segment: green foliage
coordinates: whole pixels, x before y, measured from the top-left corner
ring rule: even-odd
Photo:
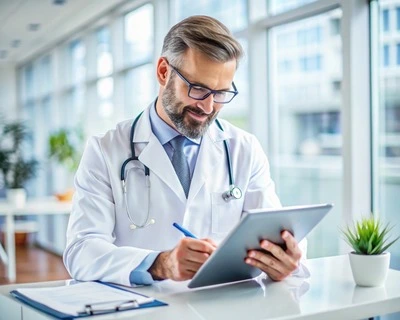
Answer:
[[[23,156],[23,143],[29,136],[28,130],[24,122],[18,121],[3,124],[0,128],[0,170],[4,183],[7,188],[23,188],[26,181],[34,177],[38,168],[39,163],[34,159],[25,159]]]
[[[389,223],[383,226],[380,220],[372,216],[367,218],[363,218],[355,223],[352,227],[348,226],[342,231],[345,240],[354,250],[357,254],[370,255],[378,255],[384,252],[396,241],[400,238],[399,237],[388,243],[388,236],[393,227],[389,227]]]
[[[82,130],[77,128],[72,130],[65,129],[61,129],[55,132],[49,136],[49,156],[57,160],[61,164],[65,166],[66,168],[72,172],[75,172],[78,168],[81,156],[81,148],[83,143],[84,137]]]

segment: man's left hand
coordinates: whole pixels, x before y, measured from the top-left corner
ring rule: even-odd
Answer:
[[[267,253],[256,250],[249,250],[245,260],[246,263],[250,265],[258,268],[264,272],[274,281],[281,281],[293,273],[299,266],[299,262],[301,258],[302,254],[297,242],[291,234],[287,231],[282,231],[282,237],[286,244],[286,251],[279,246],[267,240],[261,240],[260,242],[261,248],[265,250]]]

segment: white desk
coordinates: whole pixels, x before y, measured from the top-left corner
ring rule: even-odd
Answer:
[[[66,214],[71,212],[72,204],[69,202],[61,202],[51,198],[39,198],[35,199],[29,199],[23,208],[17,208],[6,201],[0,201],[0,216],[6,216],[5,225],[5,230],[6,234],[5,243],[5,252],[0,243],[0,258],[7,266],[7,275],[10,281],[14,282],[16,279],[16,267],[15,244],[14,233],[15,229],[14,218],[17,215],[39,215],[62,214]]]
[[[179,319],[199,320],[204,319],[278,319],[282,320],[295,319],[305,319],[309,320],[324,319],[361,319],[400,311],[400,271],[390,270],[385,287],[367,288],[357,287],[353,281],[347,255],[309,260],[310,278],[303,281],[286,281],[274,283],[269,280],[257,281],[252,280],[235,284],[204,289],[186,289],[187,282],[179,282],[165,281],[152,286],[133,289],[138,292],[155,297],[169,304],[169,306],[123,312],[94,317],[95,320],[116,319]],[[52,318],[26,305],[19,302],[9,295],[9,291],[16,288],[27,287],[54,286],[65,285],[65,280],[41,283],[0,286],[0,319],[46,320]]]

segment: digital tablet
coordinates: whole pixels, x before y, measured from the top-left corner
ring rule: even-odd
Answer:
[[[227,236],[210,257],[201,267],[190,282],[188,287],[193,288],[219,284],[254,278],[260,274],[260,270],[245,263],[244,260],[249,249],[258,249],[262,250],[260,246],[260,240],[265,239],[284,246],[284,242],[280,235],[283,230],[287,230],[292,233],[298,242],[302,240],[324,217],[332,208],[333,204],[321,204],[315,205],[288,207],[276,209],[256,209],[245,212],[243,217],[240,221]]]

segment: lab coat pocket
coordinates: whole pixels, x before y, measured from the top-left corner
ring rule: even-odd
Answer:
[[[225,235],[237,224],[240,219],[242,213],[242,209],[243,203],[241,200],[242,199],[236,200],[225,201],[222,197],[222,192],[217,193],[211,193],[212,203],[212,233],[221,235]]]

